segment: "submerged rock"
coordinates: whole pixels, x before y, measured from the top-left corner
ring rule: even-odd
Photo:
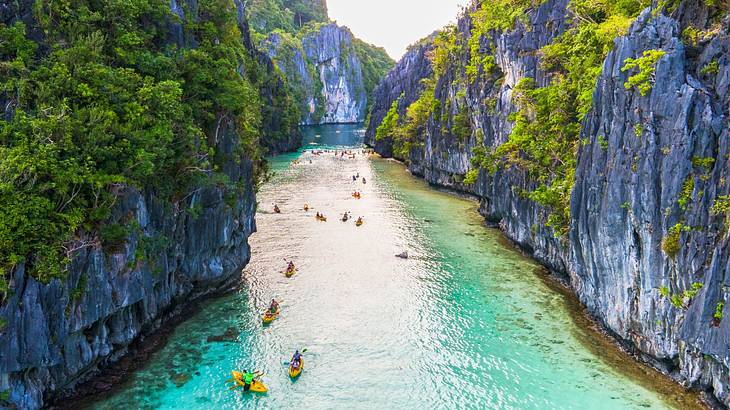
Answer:
[[[174,383],[177,388],[179,388],[183,386],[192,379],[192,375],[191,375],[187,373],[172,373],[170,377],[171,381]]]
[[[221,342],[236,342],[240,333],[235,327],[229,327],[223,334],[219,335],[213,335],[208,337],[207,340],[208,343]]]

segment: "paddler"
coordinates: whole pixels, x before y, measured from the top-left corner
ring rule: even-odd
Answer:
[[[261,372],[259,372],[251,373],[246,370],[243,371],[242,380],[244,384],[243,388],[245,392],[251,389],[251,386],[257,376],[261,374]]]
[[[300,367],[301,363],[301,355],[299,351],[297,350],[296,350],[292,358],[291,362],[291,366],[296,369],[297,369]]]
[[[279,307],[279,303],[274,299],[272,299],[271,302],[269,309],[269,310],[271,314],[275,314],[278,311]],[[290,267],[291,269],[291,264]]]

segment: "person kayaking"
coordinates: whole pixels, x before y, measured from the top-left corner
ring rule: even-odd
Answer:
[[[287,269],[288,272],[294,271],[296,269],[294,264],[293,261],[289,261]]]
[[[349,220],[349,216],[348,213],[350,212],[345,212],[342,217],[342,222],[347,222]]]
[[[243,387],[244,391],[249,391],[251,388],[251,386],[257,376],[260,372],[251,373],[246,370],[243,370],[242,379],[244,385]]]
[[[275,213],[281,213],[281,211],[277,204],[274,204],[274,208],[273,208]]]
[[[361,226],[364,222],[362,217],[359,217],[356,222],[356,226]]]
[[[306,203],[305,202],[303,209],[306,211],[310,210],[309,209],[309,205]]]
[[[352,177],[354,183],[357,179],[357,178],[354,174]]]
[[[362,179],[363,184],[366,184],[366,180],[364,176]]]
[[[269,312],[272,314],[276,313],[279,309],[279,303],[274,299],[272,299],[271,302],[269,309]],[[290,261],[290,269],[292,265],[293,266]]]
[[[301,363],[301,353],[297,350],[296,350],[292,358],[291,362],[291,366],[296,369],[297,369],[300,367]]]

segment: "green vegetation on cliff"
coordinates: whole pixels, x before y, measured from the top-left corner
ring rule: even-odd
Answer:
[[[551,78],[550,83],[540,88],[532,78],[523,78],[513,89],[513,101],[517,109],[508,118],[514,125],[508,141],[497,147],[486,147],[478,139],[472,158],[474,169],[467,174],[465,183],[476,183],[479,168],[493,172],[501,168],[517,167],[526,171],[532,180],[538,182],[537,188],[521,194],[551,210],[547,222],[558,236],[564,234],[568,226],[570,194],[572,190],[581,122],[592,106],[592,93],[603,62],[616,37],[624,34],[639,12],[651,3],[647,0],[623,0],[615,2],[599,2],[588,0],[571,0],[568,8],[573,21],[565,32],[540,50],[540,66]],[[467,107],[457,109],[465,98],[473,98],[475,84],[499,90],[503,79],[493,57],[494,38],[498,33],[528,22],[528,12],[540,5],[542,1],[518,0],[498,0],[493,2],[483,2],[470,13],[472,28],[466,36],[454,26],[447,27],[436,36],[431,57],[435,82],[446,75],[454,92],[441,98],[440,104],[432,104],[433,109],[428,116],[440,127],[441,133],[461,141],[472,136],[480,139],[483,133],[471,124],[470,118],[474,113]],[[402,117],[391,135],[397,146],[406,134],[400,129],[407,126]],[[487,114],[495,114],[496,94],[483,99]],[[633,83],[645,90],[643,77],[651,74],[643,69]],[[424,93],[434,93],[434,88],[426,88]]]
[[[186,32],[196,37],[197,48],[178,48],[169,42],[169,23],[177,19],[169,10],[168,2],[157,0],[94,1],[76,0],[60,2],[37,2],[34,14],[46,40],[40,45],[26,38],[27,27],[18,22],[11,26],[0,25],[0,100],[7,99],[16,110],[9,120],[0,120],[0,237],[0,271],[4,277],[23,261],[32,275],[44,282],[64,274],[66,264],[77,248],[99,243],[99,234],[120,192],[126,188],[153,189],[158,196],[174,202],[186,197],[193,188],[213,183],[234,192],[243,188],[231,184],[220,170],[227,157],[216,149],[226,122],[234,125],[239,139],[239,153],[257,161],[260,155],[261,107],[258,85],[238,72],[260,72],[242,42],[231,0],[200,1],[197,17],[181,22]]]
[[[252,29],[259,33],[269,33],[275,30],[281,30],[292,34],[296,33],[307,24],[311,22],[327,22],[329,19],[325,0],[250,0],[247,6],[249,20]]]
[[[312,113],[311,117],[318,120],[325,115],[325,98],[318,93],[324,88],[316,61],[312,61],[305,52],[303,46],[305,39],[317,35],[323,26],[330,23],[325,0],[252,0],[247,8],[255,42],[272,55],[278,68],[286,74],[289,88],[300,105],[300,110],[306,113]],[[352,44],[342,48],[342,62],[349,63],[347,56],[354,54],[360,62],[362,73],[364,90],[368,100],[368,111],[372,100],[372,93],[380,81],[394,65],[394,61],[389,57],[384,49],[367,43],[350,34],[352,39]],[[302,67],[308,72],[309,79],[301,78]],[[348,72],[343,67],[342,72]]]

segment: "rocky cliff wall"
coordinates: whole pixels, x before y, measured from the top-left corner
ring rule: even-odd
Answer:
[[[305,34],[301,34],[301,38],[293,38],[285,33],[276,32],[269,35],[261,47],[267,51],[270,58],[277,62],[278,66],[287,78],[300,104],[301,116],[301,123],[306,125],[326,123],[351,123],[364,121],[366,116],[367,100],[367,91],[363,80],[362,65],[353,43],[353,37],[349,30],[334,23],[318,24]]]
[[[403,57],[378,85],[373,92],[373,98],[369,124],[364,141],[375,148],[377,152],[386,157],[392,157],[392,138],[386,137],[381,140],[376,140],[376,129],[386,116],[393,102],[397,101],[399,114],[405,115],[406,109],[419,98],[424,88],[422,80],[432,76],[433,70],[429,57],[432,47],[432,40],[427,39],[411,47]]]
[[[464,177],[473,166],[474,148],[482,146],[491,151],[507,142],[514,126],[511,115],[518,110],[513,91],[522,78],[533,78],[537,87],[547,86],[552,78],[540,66],[541,49],[566,31],[572,20],[567,0],[549,0],[527,13],[528,19],[518,19],[512,30],[491,32],[479,39],[480,53],[492,55],[497,68],[491,76],[482,76],[465,85],[463,79],[468,53],[447,65],[433,91],[438,105],[447,114],[432,114],[405,158],[410,170],[433,184],[477,195],[481,200],[480,212],[491,222],[499,225],[509,237],[569,283],[589,310],[620,341],[683,384],[707,390],[725,406],[729,406],[730,326],[722,317],[728,297],[730,266],[728,260],[728,142],[727,127],[728,93],[728,18],[720,18],[703,1],[681,1],[673,11],[644,10],[626,35],[617,39],[603,66],[593,97],[593,106],[582,125],[568,233],[559,237],[546,224],[550,210],[526,197],[539,186],[534,175],[517,166],[498,167],[492,172],[481,170],[474,184],[464,184]],[[430,59],[419,59],[415,50],[402,60],[377,89],[372,120],[367,131],[368,141],[384,156],[394,155],[390,139],[375,140],[375,131],[394,100],[402,117],[413,100],[413,86],[430,75]],[[622,70],[627,58],[641,58],[646,50],[664,50],[651,79],[654,85],[647,95],[624,85],[634,72]],[[458,135],[452,130],[459,112],[468,112],[469,135]],[[465,38],[471,37],[472,21],[468,14],[460,19],[455,30]]]
[[[462,55],[460,60],[448,65],[436,85],[434,93],[445,114],[431,116],[422,134],[422,140],[411,149],[408,158],[398,158],[408,161],[411,172],[424,178],[430,183],[477,195],[482,198],[481,211],[489,220],[500,225],[510,236],[556,272],[567,272],[568,253],[566,244],[556,239],[551,229],[544,226],[545,209],[525,198],[521,193],[535,188],[536,184],[528,178],[526,173],[517,168],[502,169],[493,174],[481,170],[476,184],[468,185],[462,183],[464,176],[471,168],[472,149],[479,145],[495,148],[508,140],[512,127],[508,117],[517,109],[512,102],[512,90],[521,79],[532,76],[538,84],[546,84],[549,79],[539,66],[536,50],[551,42],[566,29],[566,0],[548,0],[531,13],[527,24],[517,21],[515,30],[492,33],[492,38],[482,40],[484,50],[493,44],[498,71],[496,75],[483,77],[465,87],[462,81],[457,81],[469,55]],[[372,118],[367,131],[367,141],[385,156],[392,156],[391,144],[387,140],[380,142],[375,140],[375,131],[388,107],[404,93],[399,105],[399,112],[403,115],[406,109],[418,96],[422,82],[432,71],[427,49],[415,48],[405,57],[377,88]],[[452,128],[454,118],[461,110],[470,112],[471,135],[465,137],[454,135]],[[456,30],[467,39],[473,26],[468,15],[459,20]]]
[[[727,211],[712,211],[730,189],[727,180],[730,169],[728,125],[730,70],[728,63],[728,18],[710,27],[703,4],[687,2],[672,16],[654,15],[649,9],[641,15],[627,35],[617,40],[605,63],[593,97],[594,108],[586,120],[581,134],[594,142],[581,146],[572,203],[573,218],[570,239],[572,253],[571,280],[584,304],[620,337],[663,364],[688,384],[711,386],[716,397],[726,405],[730,404],[728,370],[730,366],[730,321],[714,319],[718,305],[728,301],[730,280]],[[626,59],[641,57],[647,50],[663,50],[666,54],[657,62],[652,90],[642,96],[639,91],[623,87],[629,75],[621,69]],[[695,43],[684,41],[681,33],[691,24],[698,29],[715,31]],[[606,141],[603,145],[595,142],[599,135]],[[684,22],[681,16],[696,16]]]
[[[37,409],[55,398],[62,397],[79,383],[89,379],[101,368],[123,356],[131,343],[153,332],[184,306],[207,294],[223,289],[239,279],[242,269],[251,257],[247,238],[255,231],[254,164],[244,155],[236,125],[232,120],[220,117],[215,135],[216,162],[234,190],[214,184],[201,185],[174,201],[162,200],[153,186],[144,190],[121,186],[115,193],[117,199],[108,224],[130,228],[125,237],[112,243],[104,243],[95,235],[81,235],[73,245],[79,248],[73,254],[66,277],[42,284],[27,273],[23,263],[16,268],[8,279],[9,291],[0,303],[0,394],[0,404],[23,409]],[[281,98],[290,98],[281,77],[255,78],[263,71],[258,67],[256,73],[246,73],[259,88],[263,101],[270,101],[269,113],[262,113],[264,135],[261,139],[263,145],[271,151],[289,150],[298,147],[297,133],[288,133],[298,124],[271,120],[288,103]],[[184,29],[185,10],[196,12],[197,2],[188,0],[184,7],[173,0],[170,4],[169,42],[182,47],[195,47],[195,38]],[[2,9],[3,23],[9,23],[21,17],[31,29],[30,35],[40,35],[33,28],[32,2],[18,2],[12,7]],[[257,51],[250,42],[242,2],[236,1],[242,40],[254,59],[273,73],[273,66],[267,55]],[[12,116],[12,107],[4,110],[7,116]],[[13,104],[11,98],[3,105]]]
[[[17,269],[10,281],[11,294],[0,308],[0,315],[7,323],[0,335],[0,389],[9,393],[9,401],[21,409],[39,409],[47,399],[70,389],[106,363],[120,357],[134,340],[157,329],[176,308],[192,301],[197,297],[217,290],[238,279],[251,254],[247,240],[255,230],[255,203],[251,162],[230,160],[226,166],[226,175],[247,186],[247,190],[231,202],[219,188],[202,188],[192,193],[189,199],[173,205],[157,200],[154,193],[130,189],[120,192],[113,221],[138,227],[121,245],[113,249],[104,249],[98,244],[93,244],[77,253],[70,266],[67,279],[42,284],[26,274],[22,265]],[[232,157],[236,139],[235,132],[228,130],[222,142]]]

